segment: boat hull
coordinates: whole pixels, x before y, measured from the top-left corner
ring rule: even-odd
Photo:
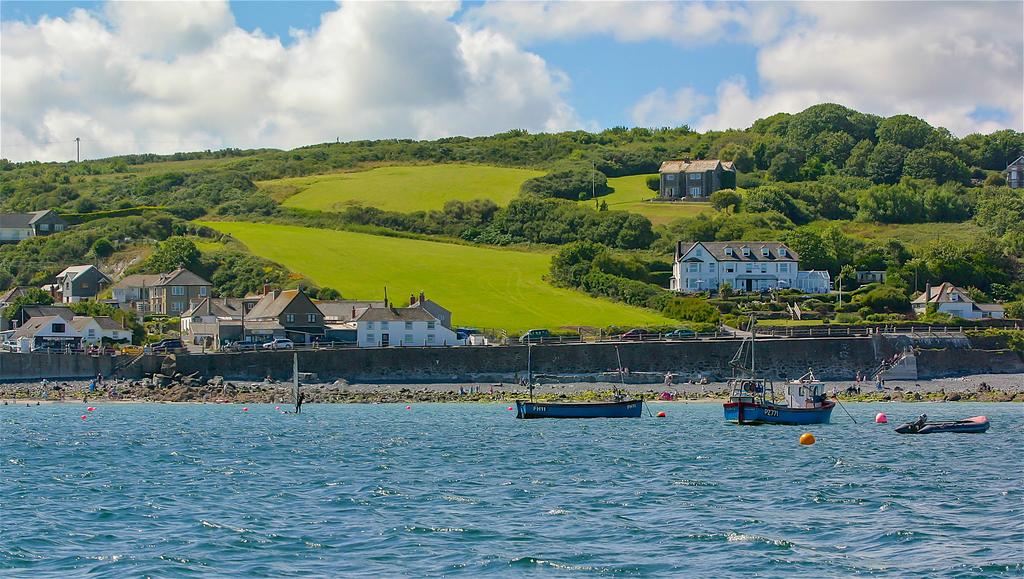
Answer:
[[[897,428],[896,432],[903,434],[921,434],[944,433],[983,433],[987,431],[991,425],[986,417],[974,417],[968,419],[956,421],[948,421],[928,423],[918,429],[913,423],[907,423]]]
[[[628,400],[617,402],[567,403],[535,402],[520,400],[516,400],[517,418],[523,419],[546,418],[640,418],[642,411],[642,400]]]
[[[776,404],[762,404],[755,402],[729,402],[724,404],[724,414],[727,421],[739,424],[768,424],[791,425],[819,424],[828,423],[835,403],[827,400],[822,407],[810,408],[793,408]]]

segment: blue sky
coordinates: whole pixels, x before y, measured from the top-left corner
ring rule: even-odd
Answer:
[[[476,2],[459,4],[297,2],[118,3],[96,2],[3,2],[3,157],[50,158],[66,154],[47,145],[81,133],[97,143],[115,143],[102,153],[182,147],[253,146],[293,147],[331,138],[434,137],[456,134],[486,134],[519,127],[532,131],[688,124],[699,129],[745,128],[756,118],[829,100],[881,115],[909,112],[960,134],[1022,127],[1024,71],[1021,3],[758,3]],[[52,67],[31,66],[42,59]]]

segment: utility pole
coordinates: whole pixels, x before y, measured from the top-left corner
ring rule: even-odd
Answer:
[[[76,162],[80,162],[80,138],[76,136],[75,140],[76,144]]]

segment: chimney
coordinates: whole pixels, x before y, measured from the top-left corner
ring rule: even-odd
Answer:
[[[925,293],[926,301],[930,300],[932,295],[931,290],[931,286],[930,282],[926,282]]]
[[[351,317],[354,321],[356,318],[356,308],[353,306],[351,309]]]
[[[266,283],[263,286],[263,295],[266,295],[270,293],[270,285]]]
[[[425,295],[423,291],[421,290],[419,294],[419,303],[422,304],[425,300]]]
[[[410,306],[414,306],[417,303],[414,295],[410,294],[409,304]]]

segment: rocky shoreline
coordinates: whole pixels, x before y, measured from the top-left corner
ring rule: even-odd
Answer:
[[[6,404],[21,402],[78,402],[83,401],[229,403],[269,403],[288,404],[292,402],[292,383],[274,381],[252,382],[230,381],[217,377],[207,380],[192,376],[158,376],[141,380],[107,380],[90,392],[90,380],[0,383],[0,399]],[[945,401],[1024,402],[1024,374],[984,374],[958,378],[909,381],[888,381],[880,392],[872,384],[860,383],[860,394],[846,389],[859,386],[849,381],[828,382],[830,391],[838,391],[840,401],[892,401],[915,402]],[[529,397],[527,390],[518,384],[500,383],[470,384],[351,384],[340,382],[302,384],[307,403],[487,402],[507,401]],[[648,400],[675,401],[719,401],[728,398],[728,387],[724,381],[706,384],[675,384],[670,386],[626,385],[623,389],[631,395]],[[610,383],[543,384],[535,390],[535,398],[542,400],[562,400],[581,401],[609,399],[616,384]]]

